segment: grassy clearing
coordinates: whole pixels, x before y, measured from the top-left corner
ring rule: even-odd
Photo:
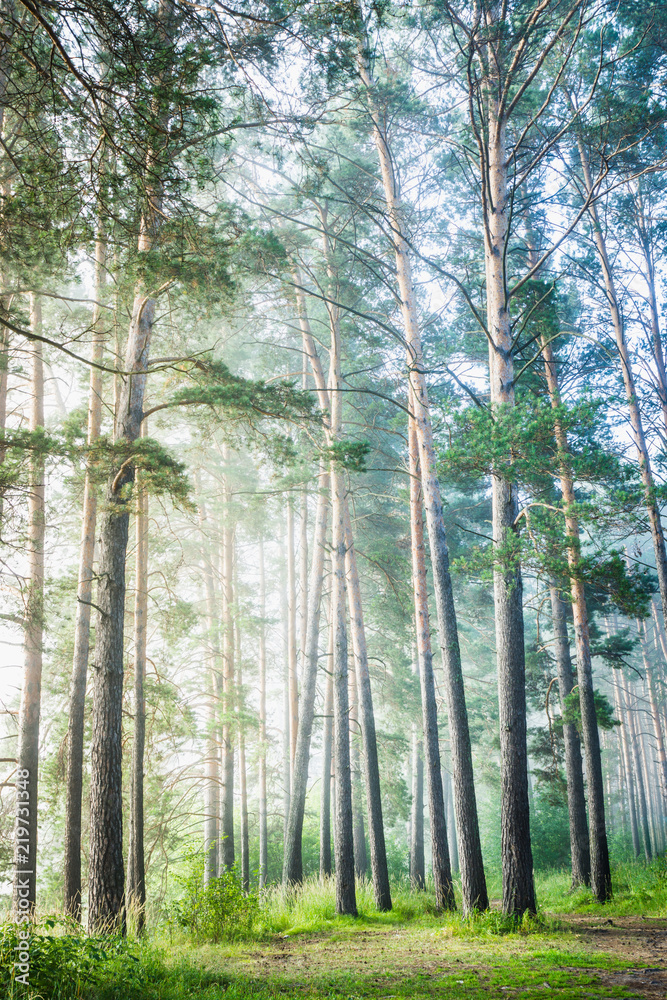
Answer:
[[[466,919],[459,914],[436,914],[432,892],[413,894],[405,884],[393,887],[394,910],[384,915],[374,909],[371,885],[361,884],[358,895],[359,919],[335,917],[334,883],[310,882],[287,898],[275,888],[260,899],[252,924],[220,943],[198,941],[172,922],[164,921],[148,940],[93,939],[52,921],[38,928],[31,943],[31,990],[14,981],[11,974],[16,928],[0,924],[0,998],[38,1000],[236,1000],[403,1000],[451,1000],[465,996],[474,1000],[519,995],[525,1000],[556,996],[561,1000],[590,996],[602,1000],[638,996],[630,972],[638,963],[619,954],[612,943],[587,941],[567,927],[569,913],[609,917],[631,915],[667,916],[667,880],[664,861],[650,865],[624,864],[615,868],[616,896],[612,904],[601,908],[584,890],[570,892],[567,872],[543,873],[537,877],[541,914],[515,924],[503,918],[498,909]]]

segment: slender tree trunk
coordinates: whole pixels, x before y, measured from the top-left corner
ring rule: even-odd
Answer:
[[[505,913],[518,915],[536,910],[529,814],[528,766],[526,740],[525,664],[522,575],[518,558],[518,495],[516,486],[501,471],[492,474],[492,512],[494,545],[497,563],[494,572],[495,624],[498,673],[501,765],[501,846],[503,881],[503,909]],[[506,247],[511,211],[506,123],[500,108],[499,65],[493,64],[489,69],[486,92],[488,123],[488,163],[484,169],[483,185],[488,201],[485,214],[485,252],[489,354],[490,396],[493,408],[514,408],[515,402],[512,345],[513,340],[506,281]]]
[[[145,882],[144,837],[144,759],[146,718],[145,683],[147,644],[148,578],[148,498],[141,475],[138,471],[136,479],[137,500],[136,529],[136,574],[134,638],[134,738],[132,756],[131,787],[131,806],[129,840],[127,884],[127,905],[134,918],[138,933],[142,932],[145,922],[146,887]],[[146,421],[141,432],[146,435]]]
[[[333,637],[332,617],[330,613],[329,618],[328,641],[328,651],[326,665],[327,675],[326,680],[324,708],[322,781],[320,811],[320,878],[324,879],[332,874],[331,835],[331,778],[332,756],[333,712]]]
[[[346,555],[344,510],[345,488],[343,473],[336,463],[331,462],[332,495],[333,567],[332,587],[334,639],[333,686],[334,720],[334,756],[336,779],[335,812],[335,859],[336,913],[357,916],[355,885],[352,798],[349,741],[348,654],[346,616],[345,564]]]
[[[621,753],[627,793],[627,801],[629,809],[632,842],[635,856],[639,858],[640,848],[639,829],[637,819],[634,778],[631,759],[629,729],[627,715],[624,709],[624,701],[621,691],[621,682],[615,674],[614,679],[614,694],[616,713],[621,724],[620,733]]]
[[[330,464],[332,499],[332,585],[334,651],[333,660],[334,759],[336,783],[334,827],[336,913],[357,916],[355,885],[349,730],[348,674],[348,642],[346,620],[346,488],[344,474],[339,464],[333,458]],[[330,396],[331,402],[331,442],[339,442],[342,428],[341,359],[340,330],[338,309],[334,305],[329,306],[331,334]],[[324,228],[325,256],[329,262],[332,256],[328,251],[328,234]],[[330,268],[330,278],[333,287],[333,275]]]
[[[423,522],[423,515],[417,434],[415,420],[409,420],[410,502],[412,552],[412,568],[423,725],[423,734],[432,847],[432,865],[437,907],[441,909],[454,909],[456,904],[451,873],[443,795],[436,700],[431,648]]]
[[[291,770],[290,747],[290,711],[289,686],[288,622],[288,603],[286,577],[285,575],[281,589],[281,619],[283,627],[283,721],[282,744],[283,796],[284,822],[284,850],[288,847],[288,834],[287,834],[291,801]],[[283,545],[281,549],[283,557],[287,556]],[[282,564],[285,565],[285,557]]]
[[[8,328],[0,325],[0,467],[4,463],[6,456],[6,450],[5,440],[7,409],[9,365],[9,354],[10,336]],[[2,538],[4,514],[4,488],[0,487],[0,539]],[[0,321],[6,308],[4,300],[0,298]]]
[[[458,843],[455,818],[451,776],[448,772],[443,772],[443,786],[445,794],[445,800],[446,818],[448,833],[451,864],[453,874],[458,874],[460,870]]]
[[[64,884],[64,908],[66,913],[77,921],[81,921],[81,827],[83,772],[84,716],[90,640],[90,626],[93,590],[95,539],[97,500],[89,469],[85,476],[76,613],[74,631],[74,651],[69,695],[65,805]],[[95,250],[95,304],[93,314],[93,337],[91,360],[96,364],[102,364],[105,336],[101,321],[100,303],[103,296],[106,276],[106,248],[105,235],[100,223]],[[91,446],[100,434],[102,410],[102,372],[97,368],[91,367],[88,407],[87,444]]]
[[[424,787],[423,774],[422,743],[419,737],[419,728],[417,723],[413,723],[412,730],[412,744],[411,763],[412,785],[410,823],[410,845],[409,868],[411,887],[416,890],[425,890],[424,823]]]
[[[101,522],[94,677],[91,758],[90,852],[89,871],[89,931],[104,931],[125,928],[122,806],[122,721],[125,567],[128,534],[129,512],[124,488],[134,481],[134,465],[122,463],[112,471],[105,512]],[[124,367],[132,375],[124,376],[115,417],[114,441],[131,445],[140,435],[150,345],[154,323],[156,302],[140,280],[136,287]],[[138,250],[141,255],[155,246],[163,218],[161,177],[166,150],[150,149],[146,165],[146,203],[141,219]],[[157,14],[158,34],[166,56],[172,42],[174,9],[172,0],[160,0]],[[155,106],[155,115],[167,132],[168,114],[163,107]]]
[[[247,779],[244,720],[245,708],[245,701],[243,685],[242,656],[242,650],[240,629],[237,625],[235,630],[236,642],[237,688],[236,709],[238,720],[238,737],[239,779],[241,803],[241,879],[244,892],[248,893],[250,889],[250,854]],[[235,591],[238,595],[238,567],[234,568]]]
[[[363,879],[367,876],[368,863],[362,795],[361,776],[361,766],[359,748],[360,728],[357,701],[356,684],[356,671],[353,666],[349,671],[348,680],[349,684],[348,695],[350,706],[349,716],[350,722],[350,753],[352,784],[353,828],[355,875],[357,879]]]
[[[266,759],[267,748],[266,679],[266,631],[265,627],[266,611],[266,590],[264,544],[264,539],[260,536],[259,545],[259,554],[260,592],[259,596],[260,608],[259,657],[259,691],[260,695],[259,714],[259,887],[260,891],[266,887],[268,868],[267,784]]]
[[[648,696],[658,757],[659,776],[662,793],[663,806],[662,813],[667,802],[667,756],[663,729],[659,711],[654,670],[649,657],[647,634],[645,624],[638,620],[637,626],[640,637]]]
[[[201,536],[205,590],[206,625],[207,694],[207,728],[204,795],[205,812],[204,819],[204,844],[205,854],[204,885],[208,884],[219,875],[219,826],[220,804],[219,719],[222,687],[218,621],[214,574],[210,559],[211,544],[204,534],[203,527],[206,520],[205,507],[200,499],[199,506],[199,519]]]
[[[23,680],[18,721],[18,740],[16,786],[16,814],[14,862],[13,912],[19,920],[34,916],[36,896],[39,743],[44,617],[45,472],[44,456],[35,450],[30,462],[27,545],[29,583],[26,595]],[[44,381],[42,347],[40,342],[34,340],[31,351],[31,395],[29,419],[29,430],[34,433],[44,426]],[[41,304],[37,295],[30,294],[30,330],[41,334]]]
[[[314,715],[319,659],[319,630],[328,512],[328,497],[329,477],[325,464],[321,462],[319,476],[319,494],[317,504],[309,586],[308,624],[305,654],[305,671],[302,677],[301,698],[298,715],[299,721],[295,751],[292,788],[286,828],[283,864],[283,882],[285,886],[300,883],[303,877],[302,856],[302,833],[307,789],[310,752]]]
[[[589,825],[590,863],[590,881],[594,896],[601,903],[611,898],[612,886],[605,818],[604,788],[597,716],[595,706],[590,647],[589,625],[584,584],[579,567],[581,552],[579,525],[576,513],[576,500],[570,462],[567,435],[560,418],[556,416],[554,420],[554,431],[558,452],[559,476],[564,508],[568,565],[570,572],[570,586],[577,658],[577,677],[584,749],[586,758]],[[558,414],[561,404],[556,365],[551,345],[545,336],[541,336],[541,346],[552,408]]]
[[[652,857],[652,848],[649,830],[646,791],[642,771],[638,730],[631,693],[626,686],[621,685],[621,697],[624,711],[624,715],[629,731],[629,742],[633,758],[634,772],[638,803],[638,817],[642,838],[645,857],[648,862]]]
[[[365,47],[360,43],[357,52],[357,67],[366,92],[373,125],[373,134],[380,164],[385,202],[391,228],[407,353],[407,364],[412,395],[412,410],[417,433],[424,505],[426,514],[437,612],[439,635],[445,678],[455,781],[455,804],[460,843],[463,908],[465,912],[487,909],[488,901],[480,842],[471,748],[460,652],[446,537],[423,361],[418,309],[402,207],[388,139],[376,101],[376,89]]]
[[[234,578],[235,550],[235,534],[232,520],[231,497],[228,475],[225,471],[223,491],[224,501],[223,550],[223,662],[222,721],[222,791],[221,814],[221,861],[223,869],[230,872],[235,866],[234,812],[235,715],[236,705],[235,653]],[[227,464],[229,456],[225,445],[223,449],[223,459]]]
[[[294,763],[296,750],[298,727],[298,701],[299,697],[298,684],[297,627],[297,593],[294,515],[292,497],[288,494],[287,501],[287,575],[288,597],[288,653],[289,675],[290,729],[290,763],[292,784],[294,777]]]
[[[348,503],[345,499],[344,510],[346,541],[346,574],[350,613],[350,628],[356,668],[357,694],[363,750],[362,754],[368,816],[371,865],[376,907],[382,911],[390,910],[392,906],[387,862],[382,809],[380,779],[374,711],[363,616],[361,592]]]
[[[590,849],[580,740],[575,723],[564,723],[563,728],[571,856],[572,885],[590,885]],[[561,598],[557,582],[552,579],[550,590],[557,673],[561,707],[564,712],[567,697],[574,687],[574,681],[565,613],[565,605]]]

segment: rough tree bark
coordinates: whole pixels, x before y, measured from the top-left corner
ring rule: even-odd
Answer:
[[[331,777],[332,755],[333,717],[333,637],[332,618],[329,614],[328,645],[326,668],[322,760],[322,781],[320,807],[320,879],[330,877],[332,870],[331,835]]]
[[[199,522],[202,547],[206,618],[207,701],[207,731],[204,784],[204,845],[205,853],[204,884],[208,885],[219,874],[219,817],[220,807],[219,714],[221,699],[221,660],[218,633],[218,617],[216,611],[216,600],[215,581],[210,558],[211,544],[204,534],[203,528],[206,521],[206,513],[202,500],[199,504]]]
[[[45,507],[45,461],[37,448],[30,459],[27,538],[28,582],[25,605],[24,648],[24,665],[19,715],[16,784],[16,817],[14,851],[13,911],[15,916],[34,915],[36,902],[38,779],[39,775],[39,741],[43,647]],[[42,344],[34,340],[31,350],[31,372],[29,428],[33,433],[44,426],[44,380]],[[41,334],[41,305],[38,295],[30,294],[30,330],[37,334]]]
[[[74,652],[69,694],[65,804],[64,883],[64,908],[67,915],[80,922],[81,917],[81,832],[85,701],[90,643],[90,624],[93,592],[95,535],[97,516],[97,496],[87,469],[84,484],[81,538],[76,611],[74,631]],[[103,359],[105,333],[101,320],[100,304],[103,296],[106,276],[106,243],[104,229],[99,224],[95,250],[95,304],[92,317],[93,337],[91,360],[100,365]],[[87,443],[90,447],[100,434],[102,411],[102,371],[91,366],[88,406]]]
[[[129,516],[126,493],[134,478],[134,465],[125,462],[112,472],[100,529],[100,544],[95,657],[94,661],[93,714],[91,750],[90,858],[89,863],[89,931],[109,931],[125,927],[122,804],[122,719],[125,570]],[[141,427],[150,343],[154,324],[156,301],[140,280],[136,286],[124,367],[125,373],[115,416],[115,440],[130,445],[138,438]],[[166,150],[152,146],[147,155],[146,170],[146,198],[141,218],[138,251],[142,255],[155,247],[163,219],[161,174]],[[156,21],[160,43],[166,54],[172,42],[174,0],[160,0]],[[161,66],[156,88],[155,118],[162,124],[161,137],[168,136],[168,112],[161,104],[164,87]]]
[[[126,899],[128,910],[134,919],[137,930],[140,934],[144,928],[146,896],[144,847],[144,760],[146,721],[145,682],[147,647],[148,577],[148,496],[142,482],[142,474],[136,473],[137,511],[135,519],[136,531],[135,605],[134,638],[134,736],[131,769],[131,802]],[[141,432],[146,436],[147,428],[145,420]]]
[[[355,875],[357,879],[363,879],[367,876],[368,863],[362,795],[361,776],[361,764],[359,748],[360,730],[356,686],[356,664],[348,670],[348,695],[350,706],[349,716],[350,724],[350,753],[352,784],[353,829]]]
[[[436,897],[436,904],[439,909],[455,909],[456,904],[451,873],[443,794],[435,686],[432,661],[423,520],[422,493],[416,423],[409,419],[410,514],[412,551],[412,568],[416,630],[416,637],[422,707],[423,735],[432,848],[432,868]]]
[[[590,848],[580,740],[575,723],[564,723],[563,728],[571,855],[572,885],[590,885]],[[574,687],[574,681],[565,613],[565,605],[561,597],[557,582],[552,579],[550,588],[556,664],[561,708],[565,707],[565,700]]]

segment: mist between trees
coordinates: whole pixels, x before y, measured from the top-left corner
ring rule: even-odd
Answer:
[[[1,839],[6,911],[19,912],[18,879],[28,879],[31,912],[60,909],[98,933],[159,920],[186,877],[252,894],[277,883],[294,893],[306,877],[334,875],[337,913],[356,915],[358,880],[371,880],[376,908],[391,910],[393,888],[405,879],[416,893],[433,884],[437,909],[485,910],[488,872],[501,871],[504,914],[535,913],[534,869],[571,866],[572,880],[604,903],[613,893],[610,860],[661,853],[666,843],[667,766],[665,727],[667,560],[663,527],[667,386],[663,346],[665,254],[665,8],[566,0],[497,2],[188,4],[175,0],[0,4],[0,522],[3,637]],[[23,650],[22,676],[8,665]]]

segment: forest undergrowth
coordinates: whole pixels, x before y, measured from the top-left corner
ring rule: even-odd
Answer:
[[[615,866],[616,898],[606,906],[593,902],[589,890],[571,890],[568,871],[536,872],[540,909],[537,916],[514,921],[503,916],[496,901],[488,912],[466,918],[459,912],[437,913],[432,888],[416,894],[405,883],[392,886],[394,908],[387,914],[374,909],[371,886],[362,882],[359,889],[359,918],[336,916],[334,883],[312,880],[287,897],[277,887],[249,900],[249,915],[240,913],[214,941],[175,924],[172,908],[150,934],[138,939],[131,931],[126,938],[87,936],[58,917],[42,918],[31,940],[30,991],[12,980],[10,972],[17,933],[12,923],[0,924],[0,988],[3,997],[49,1000],[181,1000],[195,996],[204,1000],[300,997],[324,1000],[451,998],[518,995],[529,1000],[554,993],[563,1000],[586,995],[598,998],[663,996],[667,978],[650,949],[667,922],[667,872],[664,857],[648,864],[625,862]],[[609,925],[623,937],[604,938]],[[497,881],[491,872],[489,883],[493,897]]]

